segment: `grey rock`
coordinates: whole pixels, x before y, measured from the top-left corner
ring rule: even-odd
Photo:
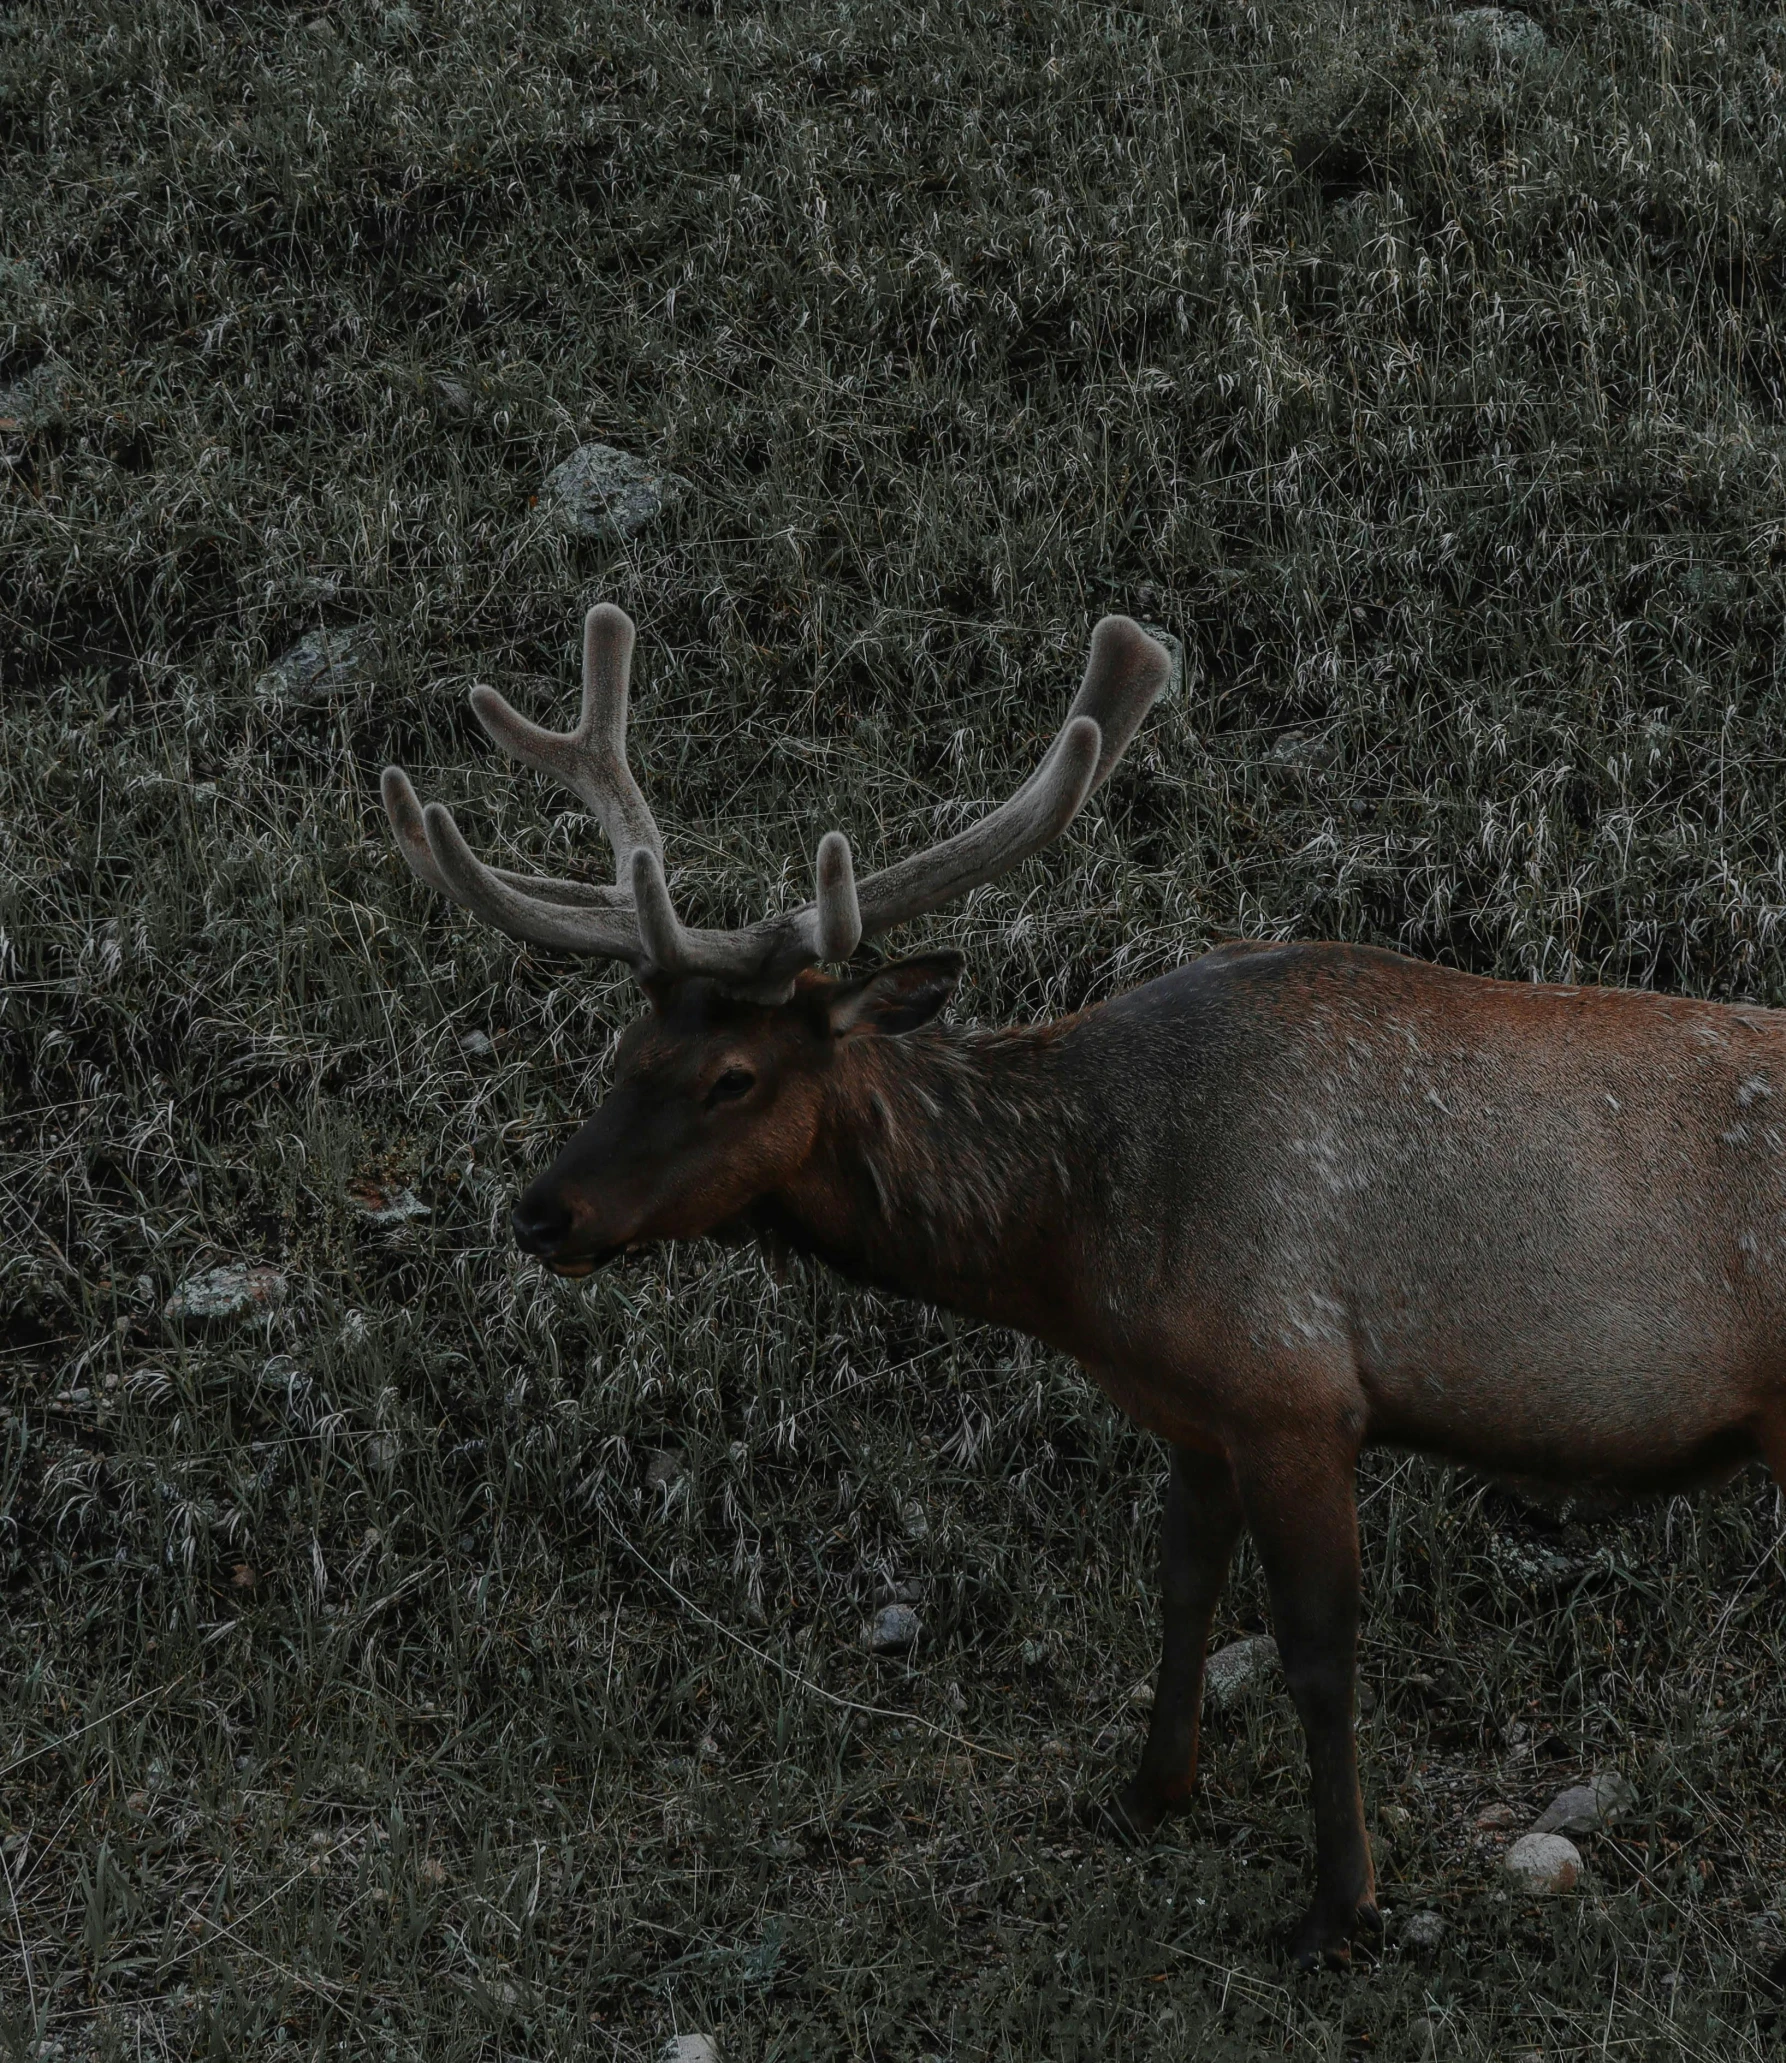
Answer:
[[[164,1317],[176,1321],[222,1322],[260,1315],[283,1302],[289,1289],[284,1274],[272,1267],[229,1264],[197,1272],[183,1280],[164,1306]]]
[[[1573,1843],[1558,1833],[1527,1833],[1514,1843],[1503,1860],[1503,1869],[1520,1890],[1532,1895],[1552,1895],[1573,1889],[1579,1880],[1582,1866],[1581,1856]]]
[[[1544,55],[1549,47],[1543,28],[1530,17],[1515,10],[1491,5],[1463,9],[1451,17],[1453,35],[1460,53],[1483,61],[1521,63]]]
[[[907,1538],[913,1541],[921,1541],[927,1538],[930,1532],[930,1523],[924,1505],[914,1498],[901,1505],[900,1518],[902,1530]]]
[[[1592,1832],[1636,1808],[1637,1796],[1630,1783],[1615,1771],[1598,1772],[1590,1784],[1570,1787],[1558,1793],[1533,1824],[1532,1833],[1573,1835]]]
[[[671,2037],[665,2044],[658,2063],[721,2063],[719,2048],[713,2038],[703,2033],[686,2033]]]
[[[371,645],[368,634],[358,629],[322,630],[306,634],[257,678],[256,693],[263,703],[293,708],[321,707],[362,672]]]
[[[921,1622],[915,1610],[907,1603],[895,1603],[882,1608],[865,1629],[864,1642],[871,1652],[881,1654],[905,1652],[916,1645],[922,1630]]]
[[[1399,1941],[1406,1947],[1420,1954],[1430,1954],[1441,1945],[1448,1930],[1445,1920],[1431,1909],[1414,1912],[1399,1928]]]
[[[594,443],[582,446],[548,475],[545,485],[547,494],[557,504],[568,527],[581,536],[621,541],[629,540],[689,492],[688,483],[608,444]]]
[[[1252,1692],[1281,1677],[1281,1663],[1276,1641],[1269,1635],[1251,1637],[1234,1642],[1208,1657],[1205,1667],[1205,1693],[1221,1710],[1229,1710]]]
[[[474,1028],[463,1035],[460,1040],[461,1051],[469,1058],[482,1059],[490,1057],[494,1052],[494,1043],[487,1032]]]
[[[450,377],[439,377],[433,383],[433,396],[442,413],[457,420],[467,420],[473,415],[476,404],[472,390],[464,381]]]
[[[1616,1770],[1595,1772],[1593,1788],[1598,1805],[1602,1824],[1607,1824],[1637,1809],[1639,1801],[1634,1787]]]
[[[1599,1825],[1600,1816],[1598,1803],[1592,1785],[1571,1786],[1557,1794],[1534,1822],[1531,1831],[1537,1834],[1577,1834],[1590,1832]]]
[[[686,1473],[685,1457],[679,1449],[652,1450],[647,1462],[646,1481],[649,1486],[668,1492],[676,1487],[683,1479]]]

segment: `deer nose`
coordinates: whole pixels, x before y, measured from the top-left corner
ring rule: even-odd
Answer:
[[[517,1243],[525,1252],[548,1257],[563,1245],[571,1230],[573,1214],[562,1199],[554,1195],[539,1196],[530,1191],[519,1200],[512,1211],[512,1223]]]

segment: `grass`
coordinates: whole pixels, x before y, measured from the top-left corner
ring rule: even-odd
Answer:
[[[968,1011],[998,1021],[1106,996],[1233,934],[1369,938],[1470,968],[1786,1001],[1786,429],[1786,30],[1762,8],[1545,6],[1549,56],[1498,70],[1423,6],[1171,0],[1144,5],[388,6],[22,0],[0,23],[0,1571],[0,2034],[26,2056],[649,2057],[672,2030],[708,2029],[736,2059],[1760,2056],[1778,2036],[1762,1970],[1782,1946],[1786,1599],[1777,1493],[1758,1472],[1701,1501],[1564,1521],[1406,1457],[1369,1463],[1363,1771],[1389,1908],[1449,1919],[1438,1953],[1297,1982],[1271,1956],[1307,1870],[1301,1746],[1281,1698],[1213,1719],[1197,1811],[1145,1856],[1082,1839],[1067,1810],[1133,1758],[1155,1638],[1151,1559],[1162,1459],[1066,1366],[1018,1341],[733,1254],[681,1249],[572,1288],[520,1264],[505,1203],[595,1095],[626,984],[480,933],[425,898],[388,849],[373,781],[398,756],[520,863],[598,864],[593,827],[486,750],[462,690],[486,676],[538,714],[566,706],[581,608],[608,596],[641,621],[635,757],[667,831],[685,912],[734,919],[801,891],[818,830],[842,824],[866,866],[1009,788],[1058,721],[1094,617],[1124,607],[1181,639],[1186,673],[1095,812],[1047,857],[924,930],[969,952]],[[1566,1901],[1507,1900],[1481,1813],[1618,1766],[1642,1800]],[[567,538],[536,500],[548,469],[591,437],[670,466],[694,493],[625,548]],[[178,1282],[227,1260],[277,1264],[291,1293],[252,1323],[195,1330],[163,1315]],[[309,702],[262,689],[267,663],[308,632],[353,629],[367,662]],[[860,1625],[902,1583],[926,1625],[910,1664],[869,1658]],[[349,1199],[365,1179],[414,1188],[432,1214],[385,1232]],[[1242,1562],[1219,1635],[1265,1624],[1256,1566]]]

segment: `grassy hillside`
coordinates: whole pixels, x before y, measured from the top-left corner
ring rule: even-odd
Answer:
[[[1162,1459],[1064,1364],[1010,1337],[699,1247],[561,1285],[512,1252],[506,1202],[596,1094],[627,984],[472,929],[410,883],[376,812],[376,770],[394,756],[516,864],[605,867],[593,826],[490,753],[463,694],[481,676],[541,716],[570,703],[581,609],[611,597],[641,623],[634,743],[687,911],[716,922],[803,892],[818,830],[841,824],[865,864],[907,850],[1022,778],[1067,701],[1096,615],[1122,607],[1181,639],[1185,675],[1089,818],[1041,861],[911,934],[968,951],[967,1012],[997,1022],[1103,997],[1232,935],[1367,938],[1471,968],[1785,1001],[1786,30],[1762,7],[1554,5],[1541,53],[1502,59],[1427,6],[1159,4],[316,5],[19,0],[0,29],[0,2036],[44,2056],[650,2057],[672,2030],[707,2029],[737,2059],[1761,2056],[1775,2038],[1764,1968],[1786,1943],[1786,1572],[1771,1482],[1602,1520],[1544,1520],[1458,1473],[1384,1456],[1367,1469],[1364,1768],[1392,1942],[1375,1970],[1292,1982],[1270,1952],[1307,1872],[1301,1743],[1281,1697],[1212,1719],[1198,1810],[1145,1856],[1083,1838],[1069,1805],[1112,1784],[1139,1747]],[[1497,1889],[1495,1815],[1613,1766],[1641,1797],[1573,1899],[1529,1907]],[[542,495],[548,470],[592,438],[669,468],[693,491],[628,545],[569,536]],[[235,1325],[166,1316],[181,1281],[226,1262],[277,1268],[285,1299]],[[313,633],[353,634],[357,662],[305,694],[266,669]],[[870,1658],[861,1624],[903,1584],[926,1627],[910,1663]],[[1217,1637],[1265,1624],[1256,1567],[1243,1562]],[[357,1208],[370,1183],[430,1206],[392,1229]],[[1451,1929],[1424,1960],[1393,1937],[1423,1907]]]

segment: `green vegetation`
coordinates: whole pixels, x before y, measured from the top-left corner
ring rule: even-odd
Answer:
[[[692,919],[736,919],[803,890],[817,831],[841,824],[866,867],[1012,784],[1057,724],[1095,616],[1123,607],[1182,639],[1187,673],[1089,817],[1043,859],[922,932],[969,952],[968,1010],[1001,1020],[1103,997],[1232,934],[1362,937],[1471,967],[1785,1001],[1786,27],[1759,6],[1548,6],[1546,53],[1502,63],[1422,6],[786,1],[771,8],[21,0],[0,27],[0,1893],[0,2037],[24,2054],[649,2058],[672,2029],[707,2029],[738,2059],[1760,2056],[1786,1882],[1786,1573],[1772,1483],[1560,1528],[1456,1473],[1380,1456],[1368,1481],[1365,1779],[1389,1908],[1449,1919],[1437,1954],[1293,1982],[1270,1952],[1306,1881],[1302,1748],[1281,1699],[1212,1719],[1198,1809],[1144,1856],[1081,1837],[1068,1808],[1127,1767],[1155,1642],[1151,1558],[1162,1459],[1067,1367],[1019,1342],[731,1253],[682,1249],[570,1287],[519,1262],[505,1203],[595,1094],[627,985],[471,929],[410,883],[376,812],[376,770],[399,757],[494,851],[600,868],[595,829],[491,754],[463,700],[481,675],[538,715],[569,705],[581,608],[608,596],[641,622],[635,749]],[[1498,1895],[1486,1804],[1532,1809],[1596,1766],[1628,1774],[1641,1809],[1588,1849],[1587,1889],[1541,1907]],[[624,547],[570,538],[536,499],[549,468],[595,438],[674,470],[693,491]],[[194,1270],[244,1260],[284,1270],[286,1301],[233,1326],[163,1316]],[[364,662],[301,693],[262,676],[299,637],[355,630]],[[905,1582],[926,1628],[909,1665],[868,1656],[860,1627]],[[432,1214],[376,1228],[349,1195],[367,1180],[416,1191]],[[1219,1637],[1265,1623],[1243,1565]]]

